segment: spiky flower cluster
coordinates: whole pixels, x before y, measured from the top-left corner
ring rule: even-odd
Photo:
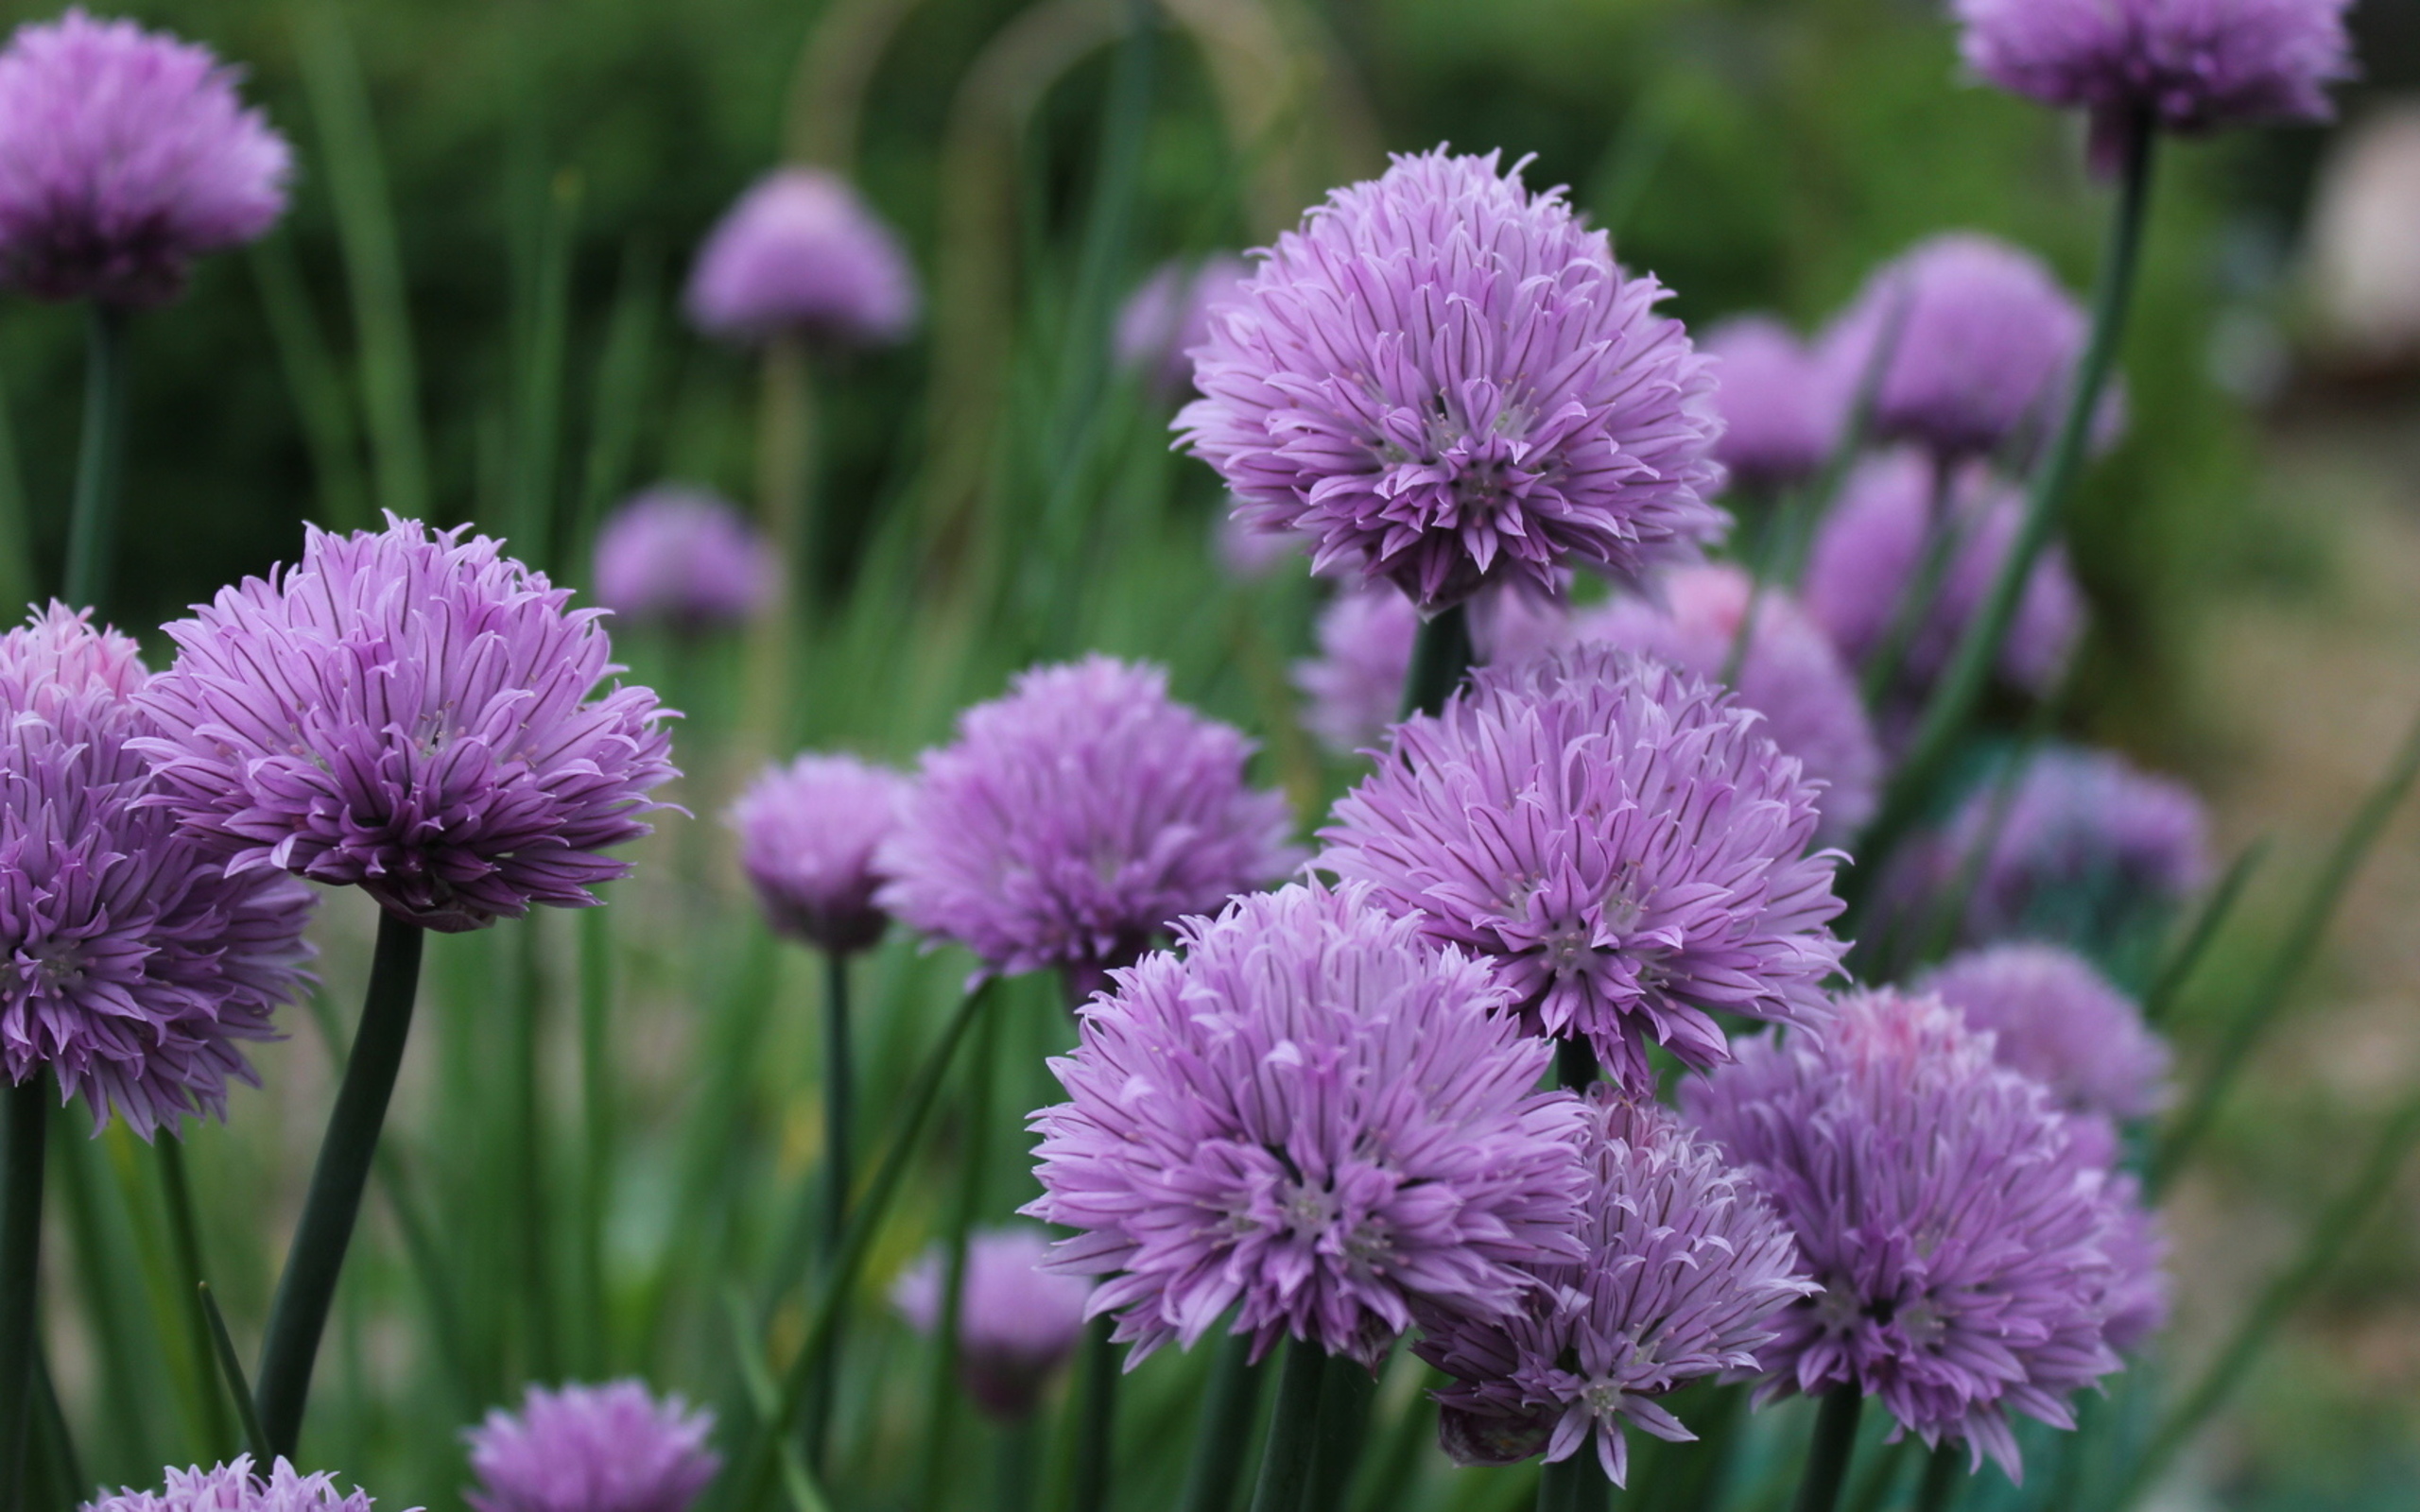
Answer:
[[[810,752],[763,771],[732,807],[727,821],[741,842],[740,862],[774,930],[829,951],[845,953],[865,949],[880,939],[889,917],[873,901],[883,878],[874,862],[879,848],[897,828],[911,787],[903,774],[845,755]]]
[[[1689,558],[1723,527],[1722,514],[1704,501],[1721,476],[1708,451],[1718,432],[1710,364],[1693,351],[1680,323],[1653,313],[1663,287],[1616,266],[1605,233],[1587,230],[1557,190],[1533,196],[1495,156],[1455,156],[1442,149],[1396,159],[1383,178],[1337,190],[1269,250],[1234,302],[1219,307],[1194,359],[1200,398],[1177,417],[1184,443],[1221,472],[1253,522],[1315,537],[1317,567],[1343,564],[1395,581],[1426,610],[1454,604],[1492,578],[1523,577],[1549,592],[1567,562],[1632,577],[1656,562]]]
[[[822,168],[785,167],[767,175],[749,190],[712,230],[698,255],[685,294],[688,316],[700,331],[731,341],[760,342],[785,334],[851,347],[888,345],[906,336],[917,315],[918,293],[913,271],[895,236],[847,181]]]
[[[925,934],[959,941],[997,971],[1016,973],[1058,966],[1087,973],[1132,960],[1154,936],[1185,915],[1215,909],[1234,893],[1267,885],[1297,864],[1284,796],[1247,785],[1245,767],[1253,747],[1238,732],[1169,699],[1165,672],[1096,655],[1077,663],[1038,667],[1019,675],[1006,696],[964,712],[954,745],[926,752],[898,829],[878,852],[879,905]]]
[[[1085,1010],[1078,1051],[1051,1063],[1070,1100],[1036,1114],[1043,1195],[1027,1212],[1080,1230],[1058,1248],[1057,1269],[1103,1277],[1091,1310],[1120,1314],[1116,1338],[1135,1342],[1134,1359],[1175,1338],[1189,1347],[1234,1307],[1234,1332],[1253,1335],[1258,1353],[1286,1334],[1371,1364],[1423,1311],[1501,1317],[1521,1304],[1534,1283],[1523,1267],[1581,1256],[1569,1216],[1586,1191],[1578,1138],[1584,1109],[1570,1094],[1533,1091],[1552,1051],[1518,1034],[1489,968],[1374,907],[1366,888],[1297,885],[1237,899],[1216,919],[1187,919],[1178,933],[1184,953],[1149,955]]]
[[[1735,1063],[1682,1087],[1682,1107],[1778,1205],[1822,1293],[1781,1314],[1779,1339],[1759,1356],[1770,1372],[1763,1396],[1853,1390],[1879,1399],[1902,1428],[1930,1445],[1963,1440],[1977,1466],[1987,1453],[2014,1476],[2022,1472],[2011,1413],[2071,1429],[2070,1396],[2119,1366],[2105,1334],[2127,1279],[2110,1249],[2127,1213],[2042,1087],[1993,1059],[1990,1044],[1936,998],[1885,989],[1848,996],[1820,1043],[1804,1035],[1746,1044]]]
[[[1169,398],[1189,392],[1194,370],[1190,352],[1209,339],[1211,309],[1236,296],[1249,270],[1241,258],[1222,253],[1200,259],[1176,259],[1162,265],[1121,304],[1114,329],[1114,351],[1119,366],[1138,371],[1156,393]]]
[[[1919,984],[1959,1011],[1969,1027],[1994,1036],[1996,1058],[2041,1082],[2069,1112],[2123,1120],[2144,1117],[2163,1105],[2170,1058],[2167,1046],[2146,1024],[2139,1008],[2077,953],[2054,944],[2014,943],[1965,953],[1945,962]]]
[[[372,1498],[356,1488],[349,1493],[338,1489],[332,1472],[301,1474],[281,1455],[266,1477],[254,1473],[250,1454],[206,1470],[199,1467],[165,1469],[164,1489],[158,1492],[122,1487],[116,1494],[101,1496],[83,1505],[82,1512],[372,1512]]]
[[[1816,790],[1761,730],[1758,718],[1701,680],[1611,647],[1585,646],[1509,667],[1485,669],[1435,717],[1417,717],[1396,728],[1376,770],[1337,804],[1318,866],[1369,884],[1384,907],[1417,919],[1427,935],[1494,959],[1532,1033],[1587,1039],[1611,1077],[1635,1091],[1652,1087],[1645,1046],[1659,1043],[1688,1064],[1705,1068],[1729,1057],[1717,1012],[1793,1024],[1819,1024],[1829,1011],[1820,985],[1840,964],[1843,948],[1826,926],[1842,906],[1832,891],[1833,854],[1807,854],[1818,821]]]
[[[256,1081],[239,1044],[272,1038],[271,1014],[304,985],[311,894],[300,882],[271,871],[228,875],[222,865],[176,833],[175,820],[147,801],[152,782],[134,744],[150,726],[132,701],[147,679],[133,642],[56,604],[0,639],[0,1072],[16,1084],[47,1067],[64,1098],[85,1095],[98,1125],[113,1112],[145,1137],[192,1112],[224,1115],[229,1079]]]
[[[735,505],[706,490],[668,484],[645,490],[619,507],[599,530],[594,552],[593,577],[596,600],[627,624],[659,624],[690,635],[747,621],[763,608],[774,589],[778,566],[765,541]]]
[[[475,1512],[684,1512],[717,1473],[720,1458],[705,1446],[714,1424],[711,1412],[691,1412],[678,1396],[659,1402],[637,1379],[597,1385],[568,1384],[555,1391],[529,1385],[518,1415],[493,1408],[481,1424],[464,1432],[478,1486],[464,1496]]]
[[[1787,325],[1771,316],[1752,315],[1727,320],[1708,331],[1702,349],[1718,363],[1717,405],[1725,426],[1713,453],[1737,485],[1769,492],[1805,481],[1823,466],[1839,439],[1845,409],[1816,352]]]
[[[1577,1215],[1583,1259],[1534,1267],[1539,1285],[1521,1309],[1497,1321],[1449,1316],[1428,1320],[1417,1353],[1455,1380],[1441,1392],[1440,1439],[1461,1463],[1505,1463],[1539,1452],[1559,1462],[1593,1444],[1601,1469],[1616,1486],[1626,1480],[1625,1421],[1667,1441],[1695,1437],[1660,1400],[1694,1379],[1757,1368],[1756,1351],[1772,1340],[1775,1311],[1817,1289],[1798,1272],[1795,1242],[1762,1197],[1666,1109],[1599,1089],[1590,1106],[1586,1143],[1592,1186]]]
[[[596,902],[588,887],[629,871],[602,850],[647,833],[648,791],[676,776],[656,696],[638,686],[590,695],[617,671],[596,610],[568,610],[569,593],[462,528],[441,532],[389,516],[386,530],[339,536],[309,527],[300,562],[223,590],[193,617],[165,627],[179,658],[136,696],[160,731],[134,744],[155,765],[160,795],[185,833],[239,874],[273,868],[325,884],[359,885],[392,914],[431,929],[460,932],[523,914],[532,902],[576,907]]]
[[[1052,1242],[1043,1232],[1026,1226],[977,1231],[969,1237],[959,1315],[958,1367],[964,1387],[977,1405],[1001,1421],[1020,1421],[1031,1416],[1050,1377],[1070,1354],[1082,1335],[1090,1287],[1082,1278],[1045,1270]],[[918,1332],[933,1334],[942,1316],[947,1257],[938,1246],[926,1251],[894,1284],[891,1300]]]
[[[241,104],[235,73],[207,49],[122,20],[97,21],[77,7],[54,21],[22,26],[0,54],[0,283],[48,301],[85,298],[121,306],[158,305],[182,293],[195,257],[260,237],[284,213],[291,150],[260,112]]]

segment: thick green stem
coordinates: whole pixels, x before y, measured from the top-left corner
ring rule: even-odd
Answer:
[[[1600,1067],[1591,1041],[1583,1037],[1574,1037],[1556,1040],[1556,1066],[1558,1084],[1564,1088],[1581,1091],[1594,1083],[1600,1074]]]
[[[2231,917],[2250,879],[2269,853],[2270,842],[2264,837],[2247,845],[2203,903],[2195,919],[2165,960],[2141,999],[2144,1021],[2155,1026],[2164,1022]]]
[[[1416,713],[1438,714],[1473,663],[1474,655],[1466,606],[1460,603],[1421,623],[1405,688],[1401,713],[1406,719]]]
[[[1586,1445],[1564,1460],[1547,1463],[1542,1467],[1537,1490],[1536,1512],[1603,1512],[1610,1503],[1611,1486],[1599,1464],[1592,1446]]]
[[[5,1147],[0,1149],[0,1512],[20,1512],[31,1443],[38,1320],[37,1299],[48,1104],[52,1082],[46,1068],[38,1068],[22,1083],[0,1086],[0,1119],[5,1119]]]
[[[1970,1479],[1966,1463],[1967,1456],[1956,1443],[1945,1441],[1931,1451],[1927,1461],[1914,1505],[1915,1512],[1950,1512]]]
[[[1031,1512],[1038,1470],[1038,1429],[1034,1418],[1030,1416],[1001,1426],[998,1438],[993,1512]]]
[[[824,952],[826,988],[824,1009],[824,1088],[825,1148],[823,1231],[819,1252],[828,1266],[845,1233],[853,1175],[850,1130],[853,1121],[853,1084],[848,958],[843,953]],[[841,1321],[836,1321],[833,1344],[810,1389],[802,1435],[807,1464],[821,1475],[824,1467],[825,1445],[834,1405]],[[927,1476],[939,1473],[937,1466],[927,1464]]]
[[[586,1340],[586,1368],[593,1379],[605,1379],[614,1360],[612,1315],[604,1257],[614,1143],[614,1079],[612,1051],[613,960],[610,917],[602,906],[580,911],[579,919],[579,1062],[583,1131],[579,1249],[580,1279],[581,1334]]]
[[[1262,1370],[1251,1360],[1253,1338],[1249,1332],[1231,1335],[1222,1341],[1204,1397],[1185,1488],[1178,1512],[1232,1512],[1249,1449],[1249,1441],[1259,1400]]]
[[[534,1380],[553,1380],[558,1372],[554,1309],[559,1297],[550,1262],[550,1226],[541,1066],[546,995],[540,931],[543,915],[534,913],[511,926],[516,936],[516,998],[511,1024],[512,1147],[516,1240],[522,1294],[518,1308],[526,1349],[525,1370]]]
[[[56,1391],[54,1380],[43,1349],[35,1349],[33,1362],[34,1420],[31,1432],[36,1455],[43,1463],[48,1504],[63,1511],[83,1504],[93,1486],[86,1481],[75,1445]]]
[[[1835,1512],[1854,1452],[1864,1397],[1853,1384],[1835,1387],[1823,1397],[1793,1512]]]
[[[69,604],[106,612],[109,581],[116,547],[128,424],[128,311],[122,306],[95,302],[89,311],[85,402],[62,595]]]
[[[273,1452],[295,1457],[319,1344],[325,1326],[409,1033],[424,944],[424,930],[390,913],[382,913],[364,1010],[315,1167],[300,1223],[272,1305],[256,1379],[259,1415]]]
[[[994,1063],[998,1057],[1000,1015],[993,1014],[979,1027],[965,1097],[966,1134],[959,1188],[943,1242],[944,1266],[940,1308],[935,1320],[935,1354],[929,1401],[928,1441],[920,1507],[941,1507],[947,1496],[957,1418],[959,1360],[966,1284],[970,1236],[983,1191]]]
[[[1071,1512],[1104,1512],[1110,1497],[1115,1434],[1115,1411],[1120,1373],[1112,1336],[1115,1319],[1104,1315],[1089,1324],[1081,1354],[1080,1410],[1070,1503]]]
[[[1361,1454],[1375,1394],[1376,1378],[1370,1368],[1347,1356],[1330,1356],[1322,1390],[1318,1429],[1319,1438],[1313,1456],[1311,1479],[1305,1501],[1305,1510],[1342,1507]]]
[[[207,1271],[201,1257],[199,1230],[181,1141],[172,1132],[160,1137],[154,1145],[179,1284],[184,1296],[189,1344],[207,1379],[216,1350],[207,1310],[201,1290]],[[224,1459],[238,1449],[236,1428],[222,1392],[204,1390],[199,1405],[208,1439],[208,1452]]]
[[[1327,1358],[1316,1346],[1295,1339],[1288,1341],[1251,1512],[1315,1512],[1303,1506],[1318,1439],[1318,1414]]]

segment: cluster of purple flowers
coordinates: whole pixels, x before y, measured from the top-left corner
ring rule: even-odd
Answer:
[[[749,621],[763,609],[775,589],[779,567],[769,545],[735,506],[706,490],[668,485],[648,490],[626,502],[604,523],[595,544],[592,576],[596,601],[623,621],[637,625],[661,625],[682,634],[695,634]]]
[[[638,1380],[624,1380],[598,1386],[527,1387],[518,1415],[493,1409],[483,1423],[464,1433],[478,1486],[464,1495],[475,1512],[684,1512],[712,1480],[721,1462],[705,1445],[714,1424],[712,1413],[690,1411],[678,1397],[659,1402]]]
[[[1080,1278],[1047,1269],[1052,1242],[1040,1228],[1018,1227],[979,1231],[969,1236],[959,1315],[959,1375],[971,1399],[994,1418],[1011,1423],[1030,1417],[1055,1370],[1070,1356],[1081,1335],[1092,1288]],[[892,1289],[892,1302],[914,1329],[929,1334],[937,1331],[942,1316],[947,1256],[936,1246],[898,1279]]]

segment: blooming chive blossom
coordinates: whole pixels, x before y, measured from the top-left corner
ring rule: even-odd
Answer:
[[[1745,571],[1728,564],[1709,564],[1666,573],[1655,586],[1656,597],[1627,597],[1577,619],[1571,632],[1578,640],[1600,642],[1655,658],[1708,680],[1720,679],[1741,648],[1736,680],[1740,704],[1765,716],[1767,731],[1784,753],[1799,760],[1808,780],[1823,783],[1818,844],[1840,843],[1856,834],[1876,809],[1882,760],[1875,730],[1855,682],[1831,642],[1787,593],[1776,588],[1758,590]],[[1740,629],[1753,606],[1754,631],[1740,648]]]
[[[1583,563],[1627,577],[1661,561],[1691,558],[1724,528],[1724,516],[1705,501],[1721,478],[1708,452],[1718,432],[1711,369],[1677,321],[1653,313],[1666,292],[1652,278],[1628,276],[1614,261],[1606,233],[1587,230],[1557,190],[1534,196],[1497,160],[1439,151],[1397,158],[1383,178],[1338,190],[1267,251],[1234,301],[1214,312],[1207,341],[1193,352],[1199,398],[1176,419],[1184,444],[1219,471],[1254,524],[1314,536],[1317,569],[1344,565],[1396,582],[1426,610],[1455,604],[1488,580],[1521,578],[1552,593],[1565,564]]]
[[[788,334],[852,347],[893,344],[905,336],[917,316],[918,296],[913,271],[895,236],[846,181],[824,169],[791,167],[769,173],[748,191],[711,232],[698,256],[685,295],[688,316],[700,330],[726,340],[755,342]]]
[[[339,1491],[331,1473],[301,1474],[281,1455],[266,1477],[253,1473],[251,1456],[245,1454],[213,1469],[166,1469],[164,1488],[159,1492],[124,1488],[83,1504],[83,1512],[372,1512],[372,1499],[361,1490]]]
[[[1178,930],[1183,955],[1158,952],[1114,976],[1116,987],[1085,1008],[1079,1049],[1050,1063],[1070,1099],[1035,1115],[1042,1196],[1026,1212],[1080,1231],[1059,1246],[1053,1268],[1102,1278],[1089,1311],[1120,1314],[1115,1337],[1136,1343],[1130,1364],[1174,1338],[1189,1347],[1235,1307],[1234,1332],[1253,1336],[1256,1355],[1285,1334],[1373,1365],[1413,1319],[1412,1308],[1498,1317],[1519,1305],[1534,1283],[1521,1267],[1580,1255],[1568,1216],[1586,1190],[1579,1143],[1583,1107],[1567,1093],[1534,1091],[1552,1053],[1509,1022],[1506,994],[1483,961],[1424,942],[1414,925],[1374,908],[1367,888],[1296,885],[1235,900],[1217,919],[1189,918]]]
[[[875,851],[897,827],[910,786],[904,775],[848,756],[809,753],[765,770],[734,804],[727,822],[740,840],[742,865],[774,930],[826,950],[844,953],[865,949],[879,940],[889,918],[873,900],[883,878],[874,864]]]
[[[2062,946],[2017,942],[1955,955],[1920,984],[1958,1010],[1971,1028],[1994,1035],[1996,1058],[2044,1084],[2066,1110],[2120,1120],[2139,1118],[2157,1110],[2164,1101],[2170,1057],[2164,1042],[2149,1029],[2138,1007],[2081,956]]]
[[[958,940],[1002,973],[1069,968],[1079,979],[1132,959],[1177,918],[1219,907],[1230,895],[1273,882],[1300,860],[1287,839],[1290,820],[1283,795],[1248,786],[1245,767],[1253,747],[1238,732],[1169,699],[1164,671],[1096,655],[1077,663],[1038,667],[1018,676],[1008,696],[962,713],[955,745],[926,752],[898,829],[878,851],[879,905],[927,935]]]
[[[2107,1247],[2123,1214],[2109,1185],[2040,1085],[1992,1059],[1991,1044],[1936,998],[1886,989],[1849,995],[1822,1039],[1759,1040],[1743,1047],[1735,1064],[1682,1086],[1682,1108],[1754,1177],[1788,1220],[1821,1293],[1781,1314],[1779,1339],[1759,1356],[1769,1372],[1764,1397],[1848,1389],[1879,1399],[1903,1429],[1931,1445],[1963,1440],[1977,1467],[1987,1453],[2015,1478],[2022,1470],[2009,1413],[2071,1429],[2070,1396],[2119,1366],[2105,1334],[2121,1275]]]
[[[598,610],[568,610],[568,593],[502,553],[499,541],[389,517],[386,530],[340,536],[309,527],[300,562],[230,588],[166,629],[180,655],[136,696],[160,731],[134,744],[155,765],[159,796],[187,833],[238,875],[276,868],[324,884],[358,885],[399,918],[441,932],[475,929],[539,904],[593,904],[592,885],[628,874],[604,850],[646,833],[647,792],[674,777],[664,712],[648,689],[618,686],[591,696],[615,672]]]
[[[519,1414],[493,1409],[482,1424],[464,1432],[478,1486],[464,1495],[475,1512],[684,1512],[717,1473],[720,1459],[705,1446],[713,1426],[713,1414],[691,1410],[677,1397],[660,1402],[635,1379],[592,1386],[572,1384],[554,1390],[528,1386]]]
[[[959,1375],[972,1400],[998,1419],[1018,1422],[1033,1414],[1046,1384],[1081,1338],[1090,1287],[1081,1278],[1043,1270],[1052,1246],[1046,1235],[1027,1227],[978,1231],[968,1238],[958,1339]],[[892,1302],[915,1329],[929,1335],[938,1328],[946,1279],[946,1256],[939,1246],[929,1249],[893,1286]]]
[[[623,505],[605,522],[596,543],[593,575],[597,601],[625,622],[664,624],[690,634],[747,621],[764,607],[775,585],[776,564],[767,544],[735,505],[704,490],[666,486],[645,490]]]
[[[1838,440],[1841,418],[1816,353],[1785,324],[1771,317],[1754,315],[1732,318],[1709,330],[1702,349],[1719,362],[1716,403],[1725,426],[1713,453],[1736,483],[1752,490],[1772,491],[1805,481],[1823,466]]]
[[[1799,1273],[1794,1240],[1763,1197],[1666,1109],[1599,1090],[1592,1101],[1586,1141],[1592,1186],[1577,1215],[1585,1258],[1537,1265],[1538,1289],[1511,1315],[1492,1322],[1451,1316],[1429,1319],[1417,1353],[1455,1380],[1441,1392],[1440,1440],[1462,1463],[1501,1463],[1543,1449],[1548,1460],[1564,1460],[1593,1442],[1602,1471],[1617,1486],[1626,1480],[1625,1420],[1659,1438],[1683,1442],[1696,1437],[1659,1400],[1694,1379],[1757,1368],[1756,1351],[1772,1340],[1773,1314],[1816,1288]]]
[[[1337,804],[1318,866],[1371,885],[1384,907],[1418,919],[1427,935],[1495,960],[1526,1026],[1537,1034],[1588,1040],[1610,1076],[1634,1091],[1653,1087],[1645,1046],[1658,1042],[1691,1066],[1708,1067],[1729,1057],[1717,1011],[1789,1024],[1819,1024],[1829,1013],[1820,984],[1839,966],[1844,948],[1826,926],[1842,906],[1832,891],[1833,853],[1807,854],[1818,821],[1816,790],[1761,730],[1762,721],[1707,684],[1644,659],[1597,645],[1480,673],[1434,717],[1419,716],[1397,727],[1375,771]]]
[[[85,1095],[98,1125],[113,1111],[146,1138],[189,1113],[224,1114],[230,1078],[257,1083],[239,1043],[273,1038],[272,1012],[304,987],[311,896],[304,885],[277,872],[228,875],[222,864],[176,833],[175,820],[147,801],[152,780],[133,744],[150,726],[132,700],[147,679],[132,641],[57,604],[0,639],[0,1072],[19,1085],[45,1067],[57,1077],[62,1098]]]
[[[1168,396],[1190,393],[1194,370],[1190,352],[1209,339],[1211,308],[1235,297],[1249,271],[1242,260],[1230,254],[1219,254],[1196,261],[1180,259],[1164,264],[1130,295],[1118,312],[1114,333],[1115,352],[1119,366],[1141,372],[1156,392]]]
[[[237,74],[204,48],[123,21],[99,21],[73,8],[56,21],[24,26],[0,53],[0,283],[45,300],[89,299],[123,306],[157,305],[182,294],[196,256],[257,239],[284,214],[292,162],[288,144],[236,94]]]
[[[1994,238],[1959,232],[1925,242],[1876,272],[1847,312],[1823,335],[1821,358],[1839,411],[1871,381],[1875,362],[1882,363],[1873,400],[1872,433],[1881,440],[1913,440],[1940,458],[1953,461],[1991,455],[2014,437],[2042,424],[2066,388],[2084,340],[2087,323],[2080,306],[2035,255]],[[1887,356],[1876,349],[1888,340]]]

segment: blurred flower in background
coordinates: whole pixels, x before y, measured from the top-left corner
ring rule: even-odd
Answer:
[[[2041,943],[2009,943],[1956,955],[1919,980],[1919,988],[1935,994],[1960,1012],[1970,1028],[1993,1035],[1995,1057],[2043,1084],[2067,1111],[2123,1121],[2148,1116],[2165,1104],[2170,1057],[2168,1046],[2145,1024],[2140,1009],[2087,961],[2067,947]]]
[[[724,339],[752,343],[787,334],[840,347],[880,346],[902,340],[915,320],[919,301],[915,275],[897,238],[845,180],[823,169],[782,168],[758,180],[714,228],[699,253],[686,291],[687,313],[700,331]]]
[[[779,569],[767,543],[735,506],[708,490],[667,484],[645,490],[620,506],[599,528],[591,574],[596,601],[631,626],[658,625],[690,635],[744,623],[762,610],[771,595]]]
[[[1017,1422],[1031,1416],[1050,1380],[1081,1338],[1091,1287],[1083,1279],[1042,1269],[1052,1250],[1050,1237],[1038,1228],[1023,1226],[975,1231],[968,1238],[957,1338],[959,1376],[968,1394],[979,1407],[1004,1422]],[[894,1283],[890,1297],[902,1315],[921,1333],[934,1335],[942,1314],[948,1257],[940,1246],[929,1248]]]
[[[897,828],[911,787],[905,775],[848,756],[810,752],[763,771],[732,807],[727,821],[740,841],[740,861],[769,923],[779,933],[838,954],[866,949],[880,940],[889,918],[873,900],[882,879],[873,863],[878,848]]]
[[[720,1458],[706,1446],[715,1422],[711,1412],[690,1411],[678,1396],[659,1402],[636,1379],[597,1385],[529,1386],[518,1414],[493,1409],[481,1424],[464,1432],[478,1486],[463,1494],[475,1512],[685,1512],[719,1469]]]
[[[1847,398],[1828,376],[1816,351],[1780,319],[1760,314],[1730,318],[1708,330],[1700,346],[1718,362],[1716,402],[1724,427],[1712,455],[1728,470],[1734,485],[1751,493],[1769,494],[1807,480],[1823,466],[1839,441],[1847,416]]]
[[[1199,260],[1176,259],[1164,264],[1129,296],[1118,312],[1114,334],[1115,355],[1120,366],[1139,372],[1154,393],[1167,400],[1190,393],[1194,370],[1191,352],[1209,339],[1212,309],[1236,298],[1249,270],[1241,258],[1221,252]]]

